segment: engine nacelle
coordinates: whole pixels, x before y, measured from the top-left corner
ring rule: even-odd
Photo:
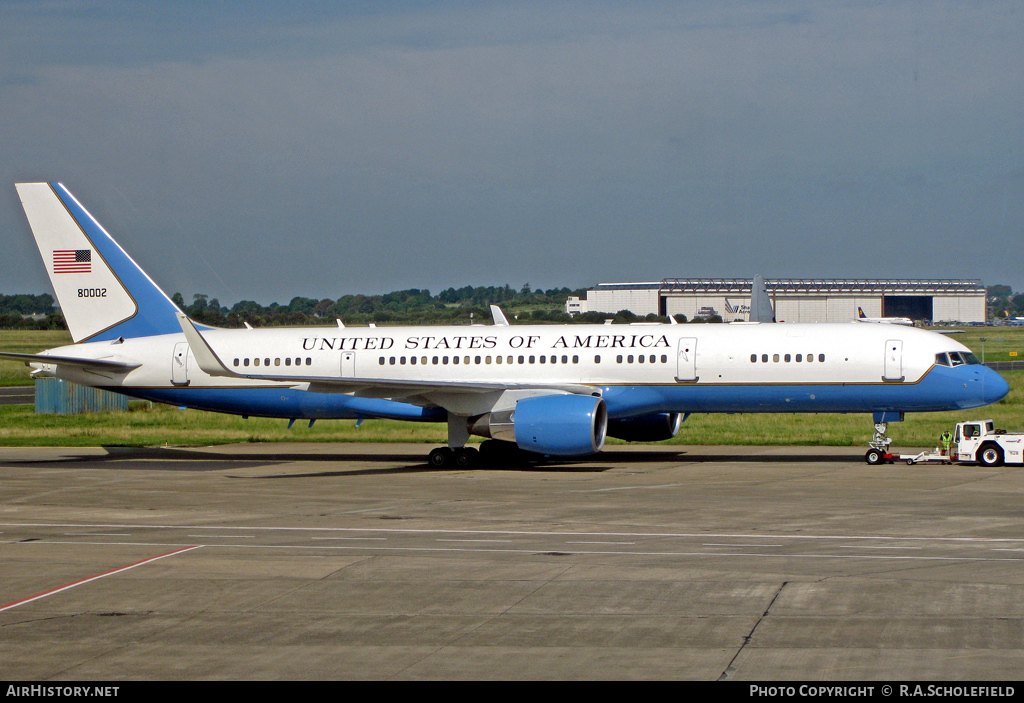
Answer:
[[[628,441],[643,442],[650,442],[666,440],[676,436],[679,432],[683,417],[680,413],[652,413],[625,419],[615,419],[608,422],[607,434],[612,437]]]
[[[602,449],[606,437],[608,424],[607,410],[603,399],[593,396],[563,394],[530,397],[518,401],[514,409],[489,413],[473,419],[469,425],[472,434],[515,442],[521,449],[536,453],[559,456],[576,456],[596,453]]]

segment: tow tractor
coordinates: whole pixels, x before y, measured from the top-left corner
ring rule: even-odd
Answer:
[[[976,420],[957,423],[948,453],[937,447],[932,451],[926,451],[916,454],[893,454],[889,452],[890,438],[885,437],[884,424],[880,430],[877,423],[875,436],[865,457],[868,464],[892,463],[897,460],[910,464],[925,463],[957,464],[978,463],[991,468],[1005,464],[1024,464],[1024,433],[1008,433],[1003,429],[995,429],[993,420]]]

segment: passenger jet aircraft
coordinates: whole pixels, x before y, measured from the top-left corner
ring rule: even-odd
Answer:
[[[873,323],[890,324],[913,326],[913,320],[906,317],[883,317],[875,318],[866,316],[862,308],[858,306],[858,315],[857,320],[861,322]]]
[[[745,323],[686,325],[519,325],[416,327],[330,327],[215,329],[193,323],[154,283],[61,183],[22,183],[16,187],[74,343],[35,354],[1,354],[27,362],[35,372],[148,400],[224,413],[290,419],[379,418],[448,423],[448,446],[430,452],[431,466],[470,465],[479,457],[466,443],[471,434],[491,438],[480,450],[575,457],[600,452],[607,436],[640,442],[673,438],[689,413],[873,413],[877,437],[904,413],[969,409],[996,402],[1009,392],[1005,379],[979,363],[968,348],[939,334],[897,325]]]

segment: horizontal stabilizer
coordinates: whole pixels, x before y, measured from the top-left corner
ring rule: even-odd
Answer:
[[[107,371],[129,371],[138,367],[142,364],[124,362],[105,359],[93,359],[61,356],[49,355],[0,352],[0,358],[22,361],[27,364],[36,363],[42,364],[70,366],[87,369],[99,369]]]

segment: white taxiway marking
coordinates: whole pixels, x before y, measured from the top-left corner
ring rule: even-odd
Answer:
[[[628,546],[635,545],[635,542],[621,542],[599,541],[567,541],[566,544],[604,544],[609,545]]]
[[[887,536],[883,535],[812,535],[732,533],[571,531],[477,529],[434,529],[362,527],[216,526],[194,525],[35,523],[0,523],[0,528],[16,527],[28,532],[29,538],[4,543],[60,544],[161,544],[169,548],[196,542],[185,542],[183,532],[191,533],[191,539],[201,538],[205,546],[227,549],[340,550],[501,552],[567,551],[579,555],[653,555],[671,557],[712,557],[942,561],[1024,561],[1019,554],[1024,551],[1024,538]],[[127,539],[60,542],[49,537],[43,530],[88,530],[105,528],[136,530]],[[770,540],[764,543],[703,543],[706,538]],[[634,545],[653,538],[665,549],[658,551],[635,550]],[[975,551],[978,547],[1015,554],[981,556]],[[262,538],[260,543],[234,544],[232,537],[247,539]],[[781,548],[800,549],[796,553],[764,552],[760,550]],[[919,551],[923,548],[934,553],[927,555],[906,555],[900,551]],[[424,538],[439,546],[433,547],[416,543],[416,538]],[[125,533],[93,533],[75,532],[74,535],[89,536]],[[812,544],[819,552],[810,554],[803,547]],[[303,540],[316,540],[319,544],[299,544]],[[393,546],[372,544],[389,540]],[[159,530],[164,534],[152,535],[152,530]],[[462,543],[443,546],[439,542]],[[723,552],[706,551],[719,547]],[[850,553],[860,547],[861,554]],[[831,551],[843,548],[843,553]]]
[[[131,533],[63,533],[67,536],[91,536],[131,536]]]
[[[499,540],[477,539],[446,539],[440,538],[435,541],[440,542],[481,543],[511,543],[511,540]]]
[[[208,535],[189,534],[188,537],[193,537],[207,539],[213,538],[236,539],[255,539],[254,535]]]
[[[1024,538],[958,537],[889,536],[881,535],[837,535],[721,533],[657,532],[585,532],[471,529],[433,529],[387,528],[255,526],[215,526],[193,525],[136,524],[11,523],[0,523],[0,527],[86,529],[116,528],[121,529],[208,530],[297,533],[363,533],[367,532],[416,535],[420,534],[507,535],[541,537],[547,536],[566,537],[615,537],[670,538],[773,539],[837,541],[918,542],[984,544],[1013,543],[1024,544]]]

